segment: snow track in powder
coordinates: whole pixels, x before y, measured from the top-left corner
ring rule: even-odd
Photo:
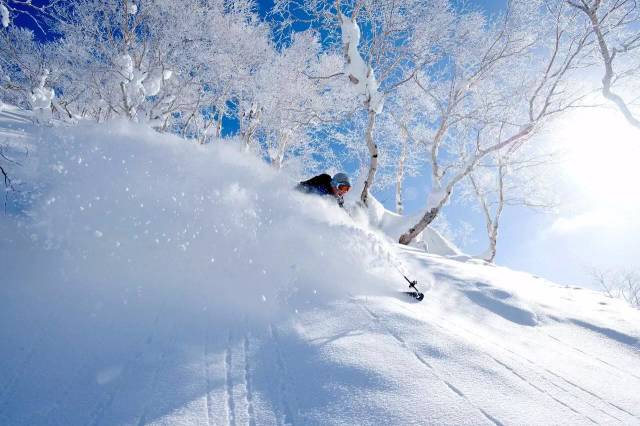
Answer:
[[[290,404],[290,395],[287,383],[291,380],[284,360],[279,335],[277,329],[273,324],[269,324],[269,335],[272,341],[276,357],[276,363],[278,382],[278,391],[280,398],[280,412],[278,416],[279,423],[283,426],[292,426],[296,424],[294,420],[293,413]]]
[[[5,408],[9,403],[17,386],[18,386],[20,379],[24,377],[26,372],[29,370],[39,346],[43,343],[44,338],[46,334],[45,331],[46,327],[40,327],[37,337],[34,338],[33,341],[15,372],[9,382],[3,385],[2,393],[0,396],[0,420],[2,420],[5,415]]]
[[[124,395],[135,389],[137,384],[145,385],[149,382],[141,380],[138,376],[137,382],[132,378],[137,374],[143,374],[147,369],[143,368],[143,365],[153,359],[153,355],[157,350],[157,345],[160,340],[160,336],[163,320],[166,320],[167,316],[163,308],[160,308],[149,328],[150,332],[139,342],[138,347],[131,358],[124,363],[121,374],[123,380],[118,380],[110,384],[112,388],[108,390],[99,398],[86,423],[92,426],[97,426],[111,423],[109,416],[113,416],[112,412],[118,409],[113,407],[121,401],[122,409],[126,410],[137,405],[131,402],[137,400],[141,406],[142,403],[139,398],[147,396],[135,391],[129,395]]]
[[[595,399],[590,401],[589,405],[595,408],[603,403],[605,407],[614,408],[620,414],[631,416],[636,421],[640,421],[639,417],[633,413],[615,404],[608,401],[604,398],[569,379],[536,362],[529,357],[502,346],[493,340],[492,345],[511,355],[524,361],[534,367],[538,372],[540,380],[548,383],[566,393],[583,404],[585,400],[584,396],[574,394],[575,391],[581,392]],[[622,420],[602,408],[596,408],[601,412],[610,417],[620,421]],[[560,384],[552,380],[549,376],[559,380],[565,385],[569,385],[574,391],[573,392]],[[601,360],[588,354],[582,350],[578,350],[581,354],[586,355],[592,359]],[[556,400],[577,412],[574,408],[552,396]],[[596,423],[598,423],[585,414],[581,413],[590,420]],[[562,354],[557,355],[562,357]],[[542,332],[541,334],[547,334]]]
[[[204,399],[205,407],[205,413],[207,424],[207,426],[213,426],[215,418],[217,417],[212,394],[213,390],[213,381],[212,372],[214,361],[212,358],[215,356],[211,352],[210,344],[211,332],[211,319],[207,306],[206,324],[205,324],[203,340],[204,340],[203,349],[203,375],[205,378],[205,390],[206,394]]]
[[[254,413],[252,388],[251,379],[252,381],[251,372],[251,367],[249,357],[249,335],[245,334],[243,341],[244,369],[244,380],[246,389],[247,414],[249,421],[249,426],[256,426],[255,413]]]
[[[168,337],[160,344],[155,356],[152,361],[153,365],[151,374],[147,380],[148,388],[142,391],[146,397],[142,405],[142,408],[135,425],[142,426],[148,423],[147,418],[151,403],[152,403],[151,399],[156,394],[158,386],[159,379],[162,372],[167,369],[168,365],[167,361],[169,352],[174,349],[178,331],[174,322],[171,322],[169,326]]]
[[[546,383],[550,386],[559,390],[579,405],[583,405],[583,410],[588,410],[594,408],[609,418],[621,422],[625,422],[614,414],[607,411],[606,407],[616,409],[618,415],[625,414],[632,417],[634,422],[640,420],[637,416],[621,407],[606,400],[595,393],[584,388],[532,360],[528,357],[506,347],[494,339],[485,335],[481,336],[457,326],[452,322],[442,317],[438,317],[431,320],[430,324],[446,333],[469,339],[479,343],[484,342],[483,346],[486,356],[532,388],[573,412],[581,416],[591,423],[600,424],[600,422],[594,419],[588,414],[572,405],[568,400],[562,398],[549,389],[544,389],[539,385]],[[584,397],[576,394],[558,383],[553,379],[558,379],[578,391],[583,392],[596,399],[591,401],[586,406]],[[502,352],[502,356],[510,358],[508,363],[500,360],[492,354],[497,349]],[[535,379],[525,377],[531,367],[536,375]],[[602,403],[606,406],[598,408]],[[606,418],[600,421],[606,423]],[[586,354],[583,350],[578,352]],[[564,355],[558,354],[559,358]],[[519,365],[518,369],[515,365]]]
[[[225,362],[227,373],[227,378],[226,387],[228,395],[229,425],[255,425],[255,416],[252,399],[250,378],[248,354],[247,352],[249,347],[246,330],[238,329],[229,334],[229,343],[226,351]]]
[[[640,386],[640,376],[630,371],[625,371],[614,365],[602,359],[598,356],[590,354],[579,348],[571,344],[565,342],[549,333],[543,333],[550,339],[579,353],[587,357],[589,357],[626,376],[630,376],[638,380],[638,386]]]
[[[516,369],[492,356],[490,356],[493,361],[505,369],[528,385],[532,387],[537,391],[570,410],[574,413],[583,417],[592,423],[596,424],[600,424],[600,423],[584,413],[575,408],[567,402],[564,401],[555,396],[550,392],[544,389],[522,375]],[[557,387],[563,391],[568,392],[552,382],[548,382],[553,386]],[[608,413],[603,411],[603,413],[619,421],[619,420]],[[542,377],[542,381],[548,381],[546,378]]]
[[[227,422],[228,426],[236,426],[236,416],[235,412],[236,410],[234,394],[234,385],[232,371],[232,333],[229,332],[225,354],[225,391],[227,415]]]
[[[409,347],[403,338],[396,333],[383,322],[377,314],[360,302],[356,301],[354,302],[369,315],[371,319],[382,326],[386,333],[396,340],[402,347],[408,351],[436,377],[440,381],[455,394],[476,410],[491,424],[498,426],[503,426],[503,424],[474,403],[461,391],[448,381],[442,377],[434,367],[428,362],[416,351]]]

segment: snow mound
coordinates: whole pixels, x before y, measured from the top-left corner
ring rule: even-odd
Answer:
[[[374,196],[370,195],[370,200],[368,208],[368,221],[370,225],[381,230],[385,235],[397,242],[400,236],[419,221],[421,214],[407,215],[408,216],[399,215],[386,209]],[[430,227],[428,227],[412,241],[411,246],[421,249],[428,253],[443,256],[461,256],[464,254],[454,244],[446,239],[437,231]]]
[[[128,305],[144,304],[141,295],[178,289],[185,295],[201,293],[193,288],[202,288],[216,297],[215,309],[235,317],[279,314],[293,311],[301,303],[344,295],[348,292],[376,292],[389,286],[386,260],[370,248],[384,244],[364,228],[356,226],[346,214],[331,201],[296,193],[283,177],[260,161],[230,146],[195,146],[173,136],[160,135],[149,129],[123,122],[104,126],[88,125],[38,129],[32,143],[33,167],[23,181],[34,183],[22,191],[23,199],[13,200],[12,215],[3,218],[1,225],[11,247],[35,251],[54,264],[53,271],[43,270],[21,286],[52,284],[83,288],[116,288]],[[30,256],[13,259],[11,263],[17,272],[26,269],[36,260]]]

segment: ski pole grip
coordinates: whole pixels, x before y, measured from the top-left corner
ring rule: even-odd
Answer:
[[[407,277],[403,275],[403,276],[407,282],[408,282],[410,287],[415,288],[416,284],[417,284],[417,280],[412,281],[407,278]]]

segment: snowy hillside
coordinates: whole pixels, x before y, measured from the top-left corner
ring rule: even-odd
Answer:
[[[640,312],[623,303],[586,289],[562,287],[524,273],[467,261],[455,247],[430,232],[425,245],[450,256],[428,254],[416,247],[400,247],[369,222],[392,234],[403,219],[375,208],[367,221],[354,211],[355,221],[331,201],[292,192],[293,180],[224,142],[200,147],[128,122],[53,128],[35,126],[17,110],[0,112],[0,138],[22,156],[10,169],[17,192],[8,192],[5,212],[0,215],[0,425],[292,425],[341,424],[526,425],[640,424]],[[421,283],[427,297],[417,304],[399,293],[406,285],[395,265]]]

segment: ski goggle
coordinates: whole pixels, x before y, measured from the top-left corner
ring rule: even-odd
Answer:
[[[337,185],[337,189],[344,192],[348,192],[350,190],[350,186],[349,184],[341,183]]]

